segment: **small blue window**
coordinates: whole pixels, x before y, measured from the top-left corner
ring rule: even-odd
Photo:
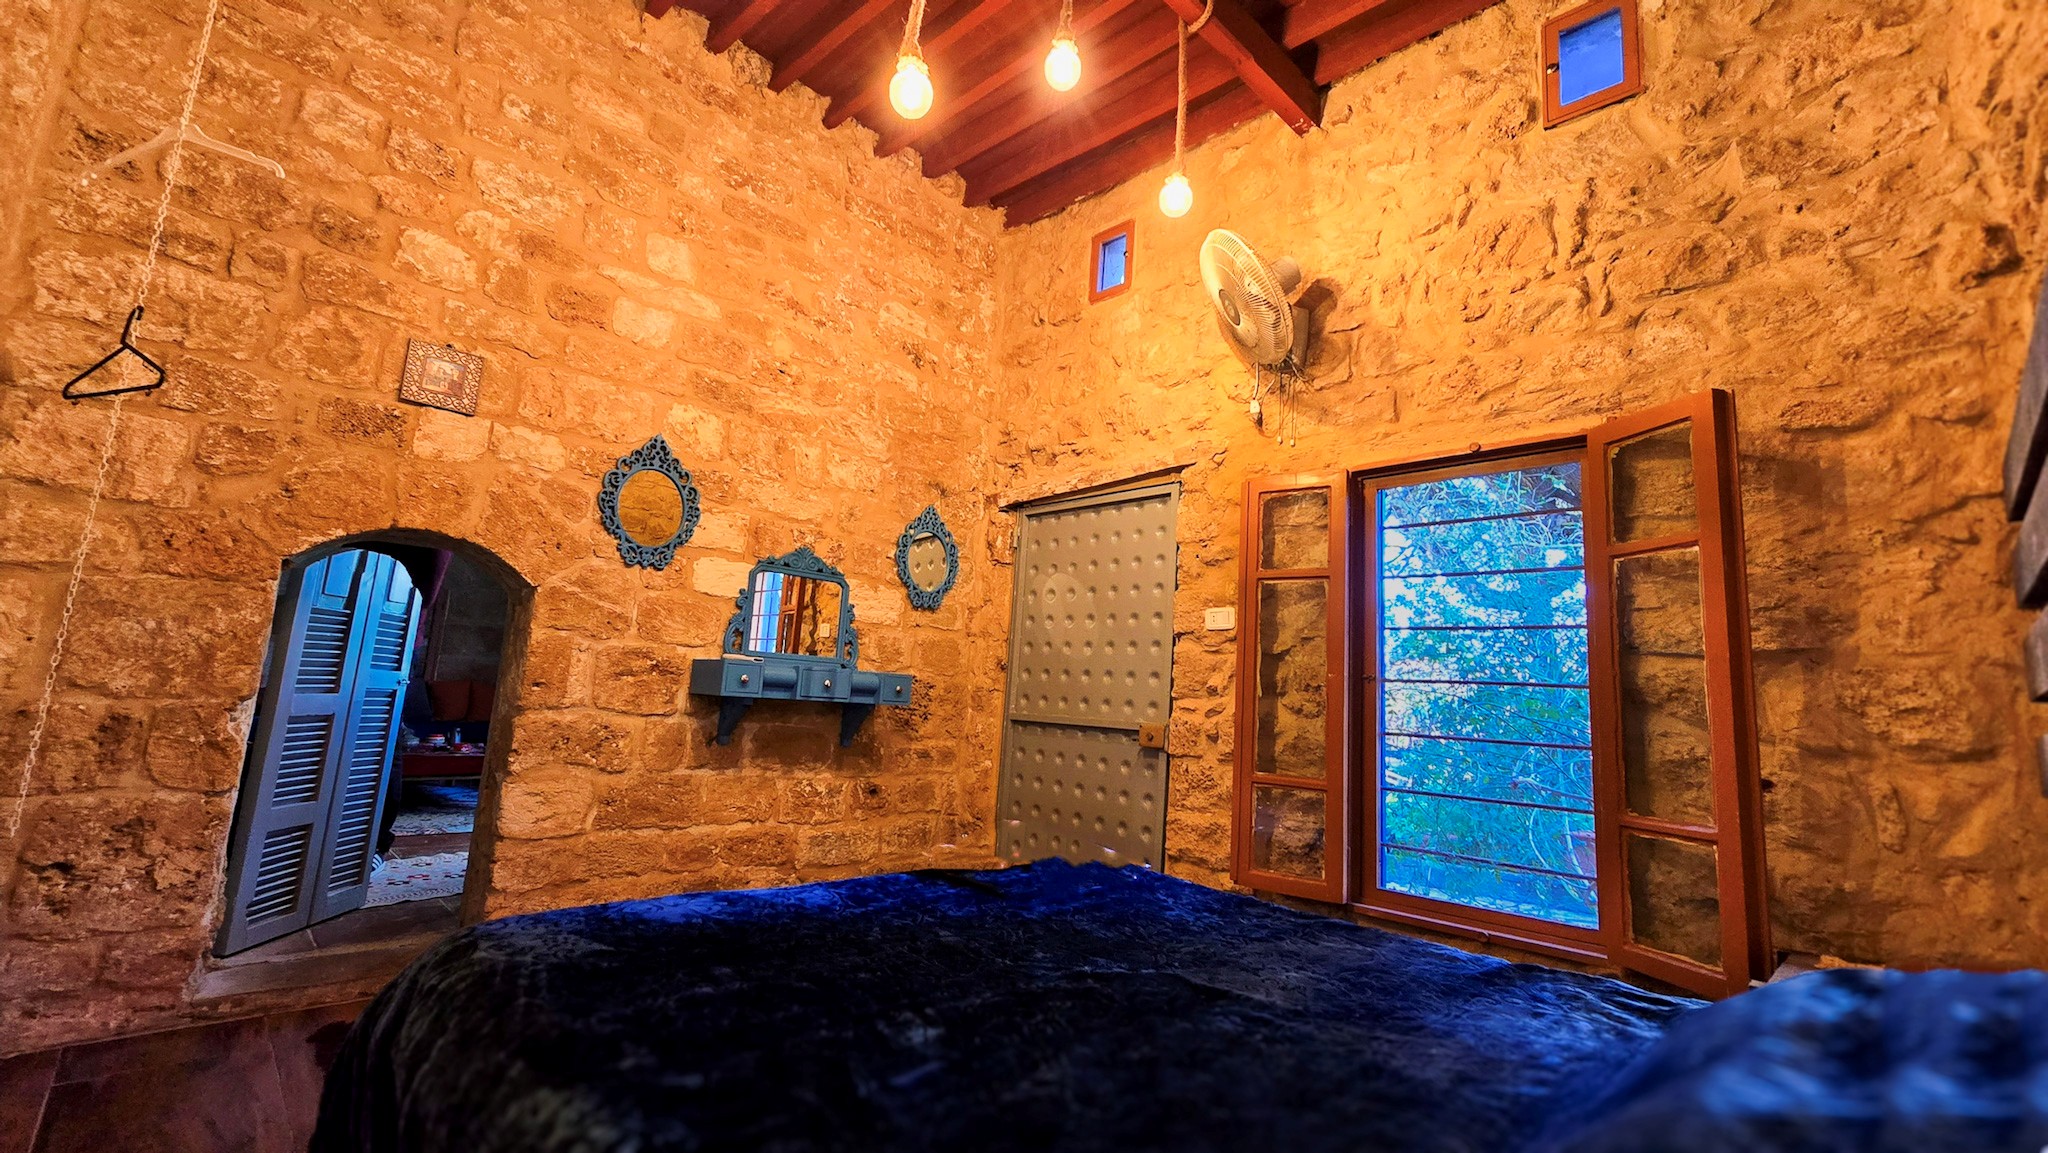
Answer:
[[[1126,282],[1129,240],[1129,233],[1119,233],[1103,241],[1098,251],[1096,278],[1094,292],[1099,295],[1123,286]]]
[[[1626,60],[1622,11],[1616,6],[1588,20],[1565,29],[1559,33],[1558,54],[1559,104],[1567,107],[1586,98],[1619,86],[1626,81]]]

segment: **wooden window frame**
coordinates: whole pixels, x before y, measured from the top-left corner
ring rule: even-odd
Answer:
[[[1544,128],[1554,128],[1578,117],[1640,94],[1644,89],[1637,0],[1591,0],[1546,21],[1541,31],[1541,50]],[[1616,8],[1621,12],[1622,27],[1623,81],[1619,84],[1590,94],[1568,105],[1561,103],[1560,44],[1563,33]]]
[[[1131,288],[1134,276],[1135,235],[1133,219],[1104,230],[1090,239],[1089,258],[1088,301],[1092,303],[1112,298]],[[1125,237],[1124,275],[1120,284],[1106,290],[1099,290],[1102,252],[1105,244],[1120,234]]]
[[[1437,932],[1468,936],[1581,962],[1612,965],[1706,995],[1729,995],[1770,974],[1771,962],[1743,536],[1737,478],[1732,394],[1715,389],[1569,434],[1505,442],[1455,455],[1375,462],[1332,477],[1296,476],[1248,480],[1242,526],[1233,877],[1247,887],[1345,906],[1365,916]],[[1580,462],[1587,581],[1588,663],[1600,925],[1590,930],[1379,889],[1377,881],[1379,735],[1375,693],[1378,593],[1374,567],[1372,497],[1380,489],[1522,463]],[[1622,763],[1618,621],[1611,574],[1614,558],[1698,546],[1714,827],[1684,826],[1628,812]],[[1326,576],[1331,581],[1325,778],[1256,776],[1258,585],[1267,580]],[[1633,943],[1623,847],[1628,832],[1668,834],[1716,848],[1722,963],[1713,967]],[[1611,543],[1610,452],[1615,445],[1681,423],[1690,423],[1696,531],[1618,545]],[[1267,785],[1325,792],[1325,876],[1309,880],[1251,868],[1252,790]],[[1273,493],[1329,486],[1331,551],[1326,568],[1269,571],[1261,566],[1260,502]]]

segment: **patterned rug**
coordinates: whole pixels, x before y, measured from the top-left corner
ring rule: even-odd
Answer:
[[[472,832],[478,797],[477,789],[472,786],[434,784],[409,782],[404,785],[399,802],[399,811],[391,827],[394,835],[401,836]]]
[[[417,857],[387,859],[372,874],[365,906],[372,907],[455,895],[462,892],[468,853],[464,850]]]

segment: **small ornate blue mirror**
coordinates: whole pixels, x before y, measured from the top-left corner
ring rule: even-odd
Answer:
[[[858,645],[846,577],[804,545],[787,555],[757,561],[735,604],[738,609],[727,628],[724,651],[735,654],[808,658],[852,664],[857,661]]]
[[[680,466],[663,437],[657,434],[635,451],[619,459],[615,468],[605,474],[597,503],[604,526],[615,539],[622,559],[626,565],[665,569],[678,547],[688,542],[701,517],[699,493],[688,472]]]
[[[898,572],[913,608],[928,611],[937,610],[958,578],[959,556],[956,542],[934,506],[929,506],[906,527],[897,544],[896,557]]]

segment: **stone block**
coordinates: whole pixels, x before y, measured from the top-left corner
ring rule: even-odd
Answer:
[[[301,101],[298,120],[312,136],[324,143],[355,151],[371,151],[377,148],[387,127],[385,118],[374,109],[339,91],[319,88],[307,89]]]
[[[522,768],[516,762],[500,789],[497,831],[503,837],[524,840],[566,836],[584,831],[596,798],[595,780],[586,772],[567,768]],[[516,855],[511,846],[500,846],[493,876],[494,885],[499,883],[499,871],[508,867]],[[531,717],[519,721],[522,728]]]
[[[421,229],[406,229],[400,236],[396,264],[429,284],[457,292],[467,291],[478,283],[478,273],[475,261],[461,248],[447,239]]]
[[[486,202],[512,216],[546,228],[551,228],[577,217],[581,210],[581,199],[571,187],[556,181],[540,171],[515,164],[478,158],[471,164],[477,188]]]
[[[611,645],[599,650],[596,660],[596,679],[591,702],[602,709],[644,715],[670,715],[676,712],[687,686],[689,663],[685,656],[666,646],[640,645]]]

